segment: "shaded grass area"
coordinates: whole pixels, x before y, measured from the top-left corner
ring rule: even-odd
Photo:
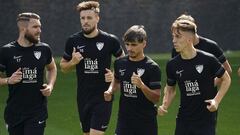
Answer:
[[[45,135],[78,135],[82,133],[80,127],[78,115],[77,111],[76,96],[76,81],[75,70],[67,74],[64,74],[58,71],[58,76],[54,91],[51,97],[48,98],[49,117],[46,128]],[[240,108],[239,110],[240,103],[239,101],[240,93],[239,89],[240,85],[240,81],[238,76],[237,78],[237,69],[240,64],[240,51],[235,52],[227,52],[225,53],[229,60],[232,66],[233,70],[232,79],[232,83],[229,91],[223,100],[220,106],[217,128],[217,135],[236,135],[240,133],[240,126],[239,122],[240,118]],[[179,101],[179,92],[177,92],[177,96],[173,103],[169,109],[169,113],[163,117],[158,117],[159,135],[171,135],[174,133],[175,125],[175,119],[178,107]],[[0,87],[0,135],[7,135],[3,118],[3,114],[8,92],[6,87]],[[159,64],[162,71],[162,86],[164,86],[166,80],[165,71],[165,67],[166,63],[170,56],[170,54],[150,54],[149,56],[151,57]],[[106,135],[114,135],[114,132],[116,124],[119,98],[119,92],[115,96],[115,97],[111,119],[108,130],[106,131]],[[56,58],[57,63],[59,68],[59,58]],[[162,95],[161,98],[162,101]]]

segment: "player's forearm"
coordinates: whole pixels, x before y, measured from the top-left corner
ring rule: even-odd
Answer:
[[[53,87],[55,83],[57,75],[57,69],[56,65],[54,61],[54,58],[52,62],[47,68],[46,77],[48,85],[51,85]]]
[[[113,80],[110,85],[108,89],[108,91],[112,93],[113,94],[120,89],[120,84],[118,80],[114,79]]]
[[[73,61],[65,61],[61,60],[60,65],[61,71],[64,73],[66,73],[70,71],[74,68],[75,68],[76,65],[71,62]]]
[[[222,99],[225,95],[227,92],[229,88],[231,83],[231,79],[228,73],[226,71],[223,76],[221,78],[222,80],[217,94],[214,99],[219,103],[220,103]]]
[[[0,86],[7,85],[8,83],[8,78],[4,78],[0,77]]]
[[[175,87],[171,87],[167,86],[164,88],[164,92],[163,103],[162,104],[165,110],[166,109],[167,110],[172,103],[173,99],[174,100],[176,93]]]
[[[140,89],[141,89],[145,96],[148,100],[155,104],[158,102],[159,102],[160,96],[160,89],[155,90],[151,90],[149,87],[144,84],[142,85],[141,85]]]
[[[223,64],[224,69],[228,72],[229,76],[230,75],[232,74],[232,70],[231,66],[228,61],[227,59]]]

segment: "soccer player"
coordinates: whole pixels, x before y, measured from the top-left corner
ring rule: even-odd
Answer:
[[[147,35],[142,25],[134,25],[128,29],[124,35],[123,39],[128,53],[128,55],[119,59],[115,61],[114,66],[114,72],[115,78],[108,90],[105,93],[105,100],[107,101],[111,100],[113,93],[118,90],[119,84],[121,92],[119,106],[118,119],[116,131],[116,135],[158,135],[158,129],[156,116],[157,114],[157,109],[155,105],[159,100],[160,96],[160,92],[161,84],[160,86],[161,76],[161,72],[158,64],[149,57],[144,55],[144,49],[147,45]]]
[[[19,36],[17,40],[10,43],[1,47],[0,52],[0,70],[2,75],[0,78],[0,85],[8,85],[9,91],[9,96],[8,98],[4,116],[9,135],[43,135],[46,124],[46,120],[48,116],[47,111],[47,96],[51,95],[56,78],[57,72],[56,65],[52,56],[51,50],[48,44],[40,42],[41,27],[40,18],[38,14],[32,13],[20,13],[17,18],[17,24],[19,31]],[[44,84],[44,70],[46,67],[46,78],[47,82]],[[6,77],[2,76],[5,71],[6,73]]]
[[[164,115],[172,102],[175,96],[176,92],[176,84],[177,82],[180,90],[180,102],[179,111],[177,116],[176,123],[175,135],[215,135],[216,121],[217,116],[216,112],[221,101],[224,96],[228,90],[231,82],[229,75],[222,66],[220,62],[212,54],[202,51],[198,50],[194,48],[194,43],[196,31],[196,25],[192,21],[186,20],[176,20],[172,25],[172,29],[173,42],[175,50],[180,54],[175,57],[168,62],[166,67],[167,77],[167,83],[164,91],[164,95],[162,105],[158,109],[159,115]],[[217,77],[221,80],[218,91],[214,87],[214,78]]]
[[[213,54],[219,61],[223,66],[225,69],[229,74],[229,76],[232,72],[232,69],[228,61],[224,55],[223,52],[222,48],[214,41],[210,39],[200,36],[197,33],[197,26],[195,32],[193,42],[194,48],[205,51],[206,52]],[[195,20],[192,16],[186,14],[182,14],[175,20],[186,20],[190,21],[196,25]],[[176,51],[174,47],[172,50],[172,58],[179,54],[180,53]]]
[[[60,63],[61,68],[63,72],[67,72],[76,67],[76,72],[78,85],[77,90],[77,98],[78,108],[80,119],[81,124],[84,135],[102,135],[107,128],[111,114],[112,102],[106,102],[104,99],[104,93],[108,88],[113,77],[111,70],[109,70],[111,64],[111,60],[112,56],[119,57],[125,54],[124,53],[116,36],[113,35],[98,29],[99,15],[99,3],[94,1],[90,1],[86,2],[83,2],[78,5],[77,9],[80,14],[80,22],[83,30],[74,34],[69,37],[66,43],[65,50],[63,57]]]

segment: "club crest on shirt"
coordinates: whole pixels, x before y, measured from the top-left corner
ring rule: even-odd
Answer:
[[[102,48],[104,47],[104,42],[97,42],[96,45],[99,51],[103,49]]]
[[[41,56],[41,51],[34,51],[34,55],[36,59],[37,58],[39,60]]]
[[[145,70],[146,69],[139,68],[137,69],[137,73],[140,77],[144,74]]]
[[[201,73],[203,70],[204,66],[202,65],[196,65],[195,67],[198,73]]]

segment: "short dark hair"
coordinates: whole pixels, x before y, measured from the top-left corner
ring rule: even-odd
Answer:
[[[99,9],[100,5],[99,2],[95,1],[86,1],[79,3],[77,6],[77,11],[80,12],[84,10],[93,10],[94,12],[99,14],[100,12],[100,7]]]
[[[18,22],[19,21],[29,21],[31,19],[36,19],[40,20],[40,16],[38,14],[30,12],[26,12],[18,14],[16,21]]]
[[[147,40],[147,35],[145,29],[144,31],[144,26],[142,25],[134,25],[128,29],[125,33],[123,37],[123,41],[126,42],[138,42],[142,43],[142,42]]]

